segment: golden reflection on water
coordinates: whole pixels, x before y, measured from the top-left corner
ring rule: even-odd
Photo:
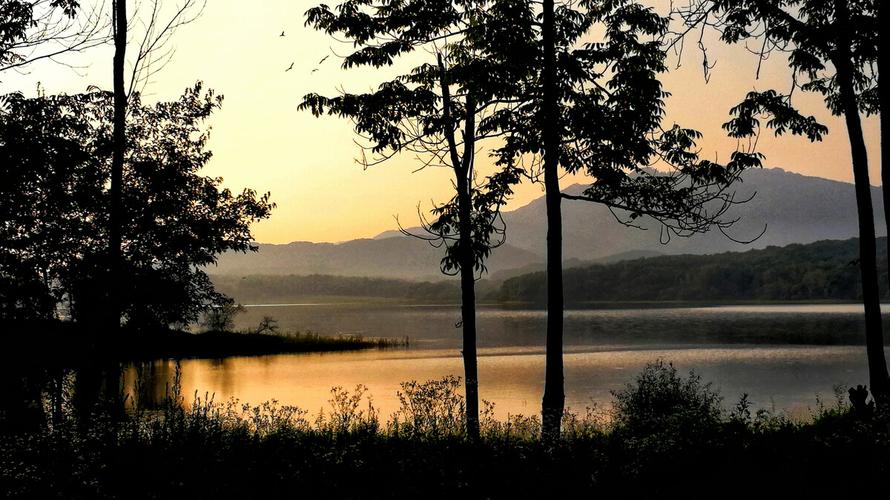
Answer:
[[[727,406],[732,406],[742,392],[748,393],[756,407],[786,410],[793,414],[805,413],[816,406],[818,395],[831,404],[835,385],[846,387],[866,380],[864,350],[857,346],[746,346],[633,348],[614,346],[607,349],[584,347],[566,347],[565,363],[567,406],[579,411],[592,404],[607,409],[612,399],[610,391],[622,388],[649,362],[660,358],[672,362],[683,372],[693,369],[721,390]],[[336,386],[352,389],[359,384],[367,386],[375,407],[386,417],[397,410],[399,383],[410,380],[424,381],[450,375],[462,376],[463,366],[459,351],[451,349],[423,350],[399,350],[229,358],[221,360],[181,360],[182,392],[188,404],[196,394],[202,398],[209,395],[217,402],[235,398],[241,402],[256,405],[273,399],[282,404],[299,406],[313,414],[328,408],[331,387]],[[529,347],[480,348],[479,373],[481,398],[495,403],[495,415],[502,419],[508,414],[533,415],[539,413],[544,373],[544,357],[542,349]],[[131,393],[141,392],[141,401],[160,402],[174,379],[176,361],[158,361],[129,368],[125,373],[125,385]]]

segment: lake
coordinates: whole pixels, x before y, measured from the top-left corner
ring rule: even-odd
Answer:
[[[851,304],[824,305],[777,305],[568,310],[565,315],[566,405],[582,412],[588,406],[609,407],[612,390],[623,388],[649,362],[659,359],[672,362],[683,372],[694,370],[721,391],[727,407],[733,406],[741,394],[746,392],[756,408],[778,409],[800,416],[817,407],[817,397],[832,405],[836,389],[867,382],[861,305]],[[283,330],[382,337],[409,337],[409,348],[338,353],[237,357],[218,360],[185,360],[180,363],[183,393],[213,396],[216,401],[234,398],[255,405],[272,399],[316,413],[326,406],[333,385],[351,389],[360,383],[366,386],[382,416],[397,410],[399,383],[410,380],[424,381],[463,373],[460,346],[459,309],[455,306],[402,306],[387,304],[331,304],[252,305],[238,319],[238,328],[254,326],[266,315],[276,318]],[[480,397],[494,403],[496,415],[539,413],[543,384],[546,311],[483,306],[478,313]],[[144,384],[160,398],[175,373],[175,361],[158,361],[138,369]],[[137,370],[132,366],[125,374],[132,387]]]

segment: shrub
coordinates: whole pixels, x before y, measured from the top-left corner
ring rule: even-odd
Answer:
[[[710,383],[703,383],[700,376],[691,371],[687,378],[680,377],[672,363],[666,363],[661,359],[647,365],[632,384],[628,384],[624,390],[612,392],[615,399],[613,419],[615,426],[630,435],[641,436],[670,433],[675,434],[690,434],[706,428],[713,428],[719,424],[723,415],[722,398]]]
[[[207,332],[232,332],[234,325],[234,317],[244,311],[243,306],[229,301],[209,307],[205,312],[201,325]]]
[[[461,384],[461,377],[447,376],[439,380],[432,380],[422,383],[415,381],[401,383],[401,390],[397,394],[400,401],[400,408],[392,419],[390,427],[394,433],[414,438],[438,438],[463,436],[465,429],[465,400],[459,393]]]

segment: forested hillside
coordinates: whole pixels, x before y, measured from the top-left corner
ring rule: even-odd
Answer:
[[[856,300],[860,295],[858,261],[858,238],[839,241],[826,240],[804,245],[796,244],[738,253],[730,252],[705,256],[693,255],[663,256],[569,269],[565,270],[565,296],[569,303],[601,301],[752,300],[774,301],[779,300]],[[505,280],[496,294],[501,301],[544,302],[546,274],[538,272]],[[886,237],[878,240],[879,267],[882,296],[886,296],[887,272]]]
[[[859,298],[858,239],[828,240],[804,245],[799,244],[755,250],[707,255],[660,256],[570,268],[565,270],[565,292],[568,303],[623,301],[707,301],[854,300]],[[345,297],[390,299],[407,302],[457,303],[459,296],[457,280],[425,281],[322,275],[296,276],[251,275],[246,277],[214,276],[213,280],[218,289],[242,303],[285,303],[320,297]],[[545,297],[545,273],[533,272],[501,281],[489,279],[478,281],[479,297],[486,302],[531,302],[543,304]],[[886,257],[879,258],[882,287],[886,282]],[[885,255],[886,237],[879,240],[879,255]]]

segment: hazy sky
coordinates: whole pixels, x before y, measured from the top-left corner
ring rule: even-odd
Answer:
[[[405,224],[415,225],[417,203],[428,209],[431,200],[444,201],[451,196],[450,172],[444,169],[430,169],[414,173],[418,162],[408,154],[365,171],[353,159],[359,155],[350,122],[334,118],[317,119],[296,109],[301,97],[309,91],[335,95],[340,87],[352,91],[369,90],[393,71],[341,70],[336,54],[345,54],[350,48],[303,26],[303,13],[318,0],[265,0],[259,1],[209,0],[201,18],[176,33],[174,60],[147,86],[145,101],[174,98],[198,79],[225,96],[224,107],[212,117],[210,148],[215,154],[205,174],[224,177],[226,187],[270,191],[278,206],[271,219],[255,226],[257,241],[276,243],[295,241],[337,241],[372,236],[395,227],[394,214]],[[707,85],[702,77],[700,53],[689,43],[680,68],[665,76],[665,85],[673,95],[668,102],[668,125],[675,122],[704,132],[702,144],[703,154],[724,161],[737,145],[719,127],[727,118],[729,108],[751,89],[787,89],[790,83],[787,68],[778,57],[765,63],[759,81],[754,78],[757,59],[742,48],[726,48],[711,42],[709,56],[717,64]],[[831,127],[825,142],[813,144],[799,137],[761,137],[758,149],[767,155],[766,164],[805,174],[851,182],[852,178],[844,121],[828,116],[819,97],[797,94],[796,103]],[[111,89],[111,48],[101,48],[65,61],[82,67],[76,70],[50,63],[32,64],[26,74],[0,74],[0,92],[19,91],[34,95],[38,81],[48,93],[83,91],[90,85]],[[879,122],[873,118],[865,120],[872,184],[879,184]],[[518,207],[543,193],[540,185],[520,185],[510,207]],[[664,8],[668,0],[654,0],[655,5]],[[584,179],[563,179],[564,186]],[[327,54],[332,56],[321,65],[317,63]],[[478,161],[485,165],[484,152]]]

